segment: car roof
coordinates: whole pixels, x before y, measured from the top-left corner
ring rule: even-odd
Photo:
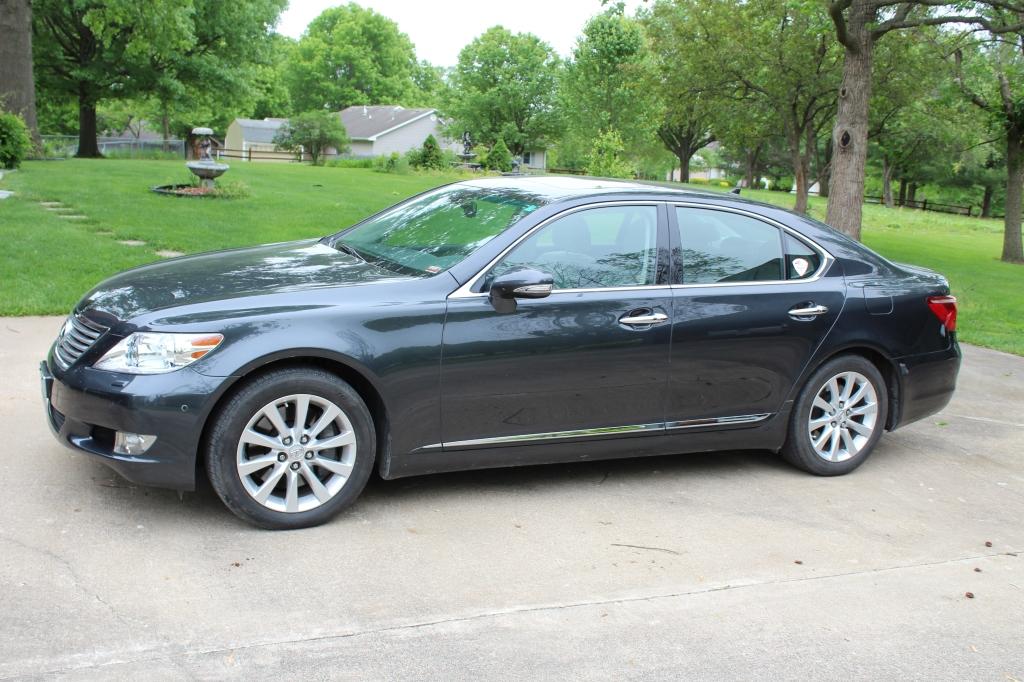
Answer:
[[[460,185],[500,192],[528,194],[542,198],[548,202],[566,199],[609,194],[635,193],[648,195],[657,194],[675,197],[692,196],[723,198],[721,194],[684,189],[660,185],[603,178],[559,175],[503,175],[475,179],[456,183]]]

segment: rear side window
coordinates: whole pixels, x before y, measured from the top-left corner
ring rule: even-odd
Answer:
[[[676,207],[676,213],[681,251],[680,256],[683,284],[705,284],[727,282],[777,281],[785,279],[784,266],[788,259],[784,258],[781,232],[778,228],[751,217],[724,211],[687,207]]]
[[[786,247],[786,261],[787,279],[804,279],[813,276],[821,265],[821,255],[803,242],[787,233],[784,238]]]

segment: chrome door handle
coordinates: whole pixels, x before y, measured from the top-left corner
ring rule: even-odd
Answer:
[[[795,317],[813,317],[825,314],[830,309],[823,305],[813,305],[805,308],[793,308],[788,311],[789,315]]]
[[[648,325],[655,324],[666,321],[669,315],[659,312],[652,313],[633,316],[626,316],[619,318],[619,323],[626,325],[633,326]]]

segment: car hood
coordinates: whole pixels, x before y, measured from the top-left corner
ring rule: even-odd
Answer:
[[[331,287],[358,285],[387,280],[400,280],[409,278],[381,268],[315,240],[304,240],[202,254],[172,259],[128,270],[101,283],[80,302],[75,311],[98,310],[124,320],[164,309],[212,302]]]

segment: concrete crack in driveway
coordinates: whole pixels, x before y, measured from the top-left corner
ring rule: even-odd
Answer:
[[[154,648],[151,654],[132,658],[118,658],[96,663],[52,669],[37,674],[44,675],[58,675],[119,665],[145,663],[170,659],[176,656],[201,656],[279,646],[350,639],[378,634],[420,629],[449,624],[469,622],[504,616],[514,615],[679,598],[749,588],[828,580],[961,563],[996,557],[1019,557],[1017,549],[948,559],[814,576],[745,582],[737,584],[727,584],[677,592],[580,601],[505,608],[464,615],[331,634],[258,641],[231,646],[188,649],[163,653]]]

